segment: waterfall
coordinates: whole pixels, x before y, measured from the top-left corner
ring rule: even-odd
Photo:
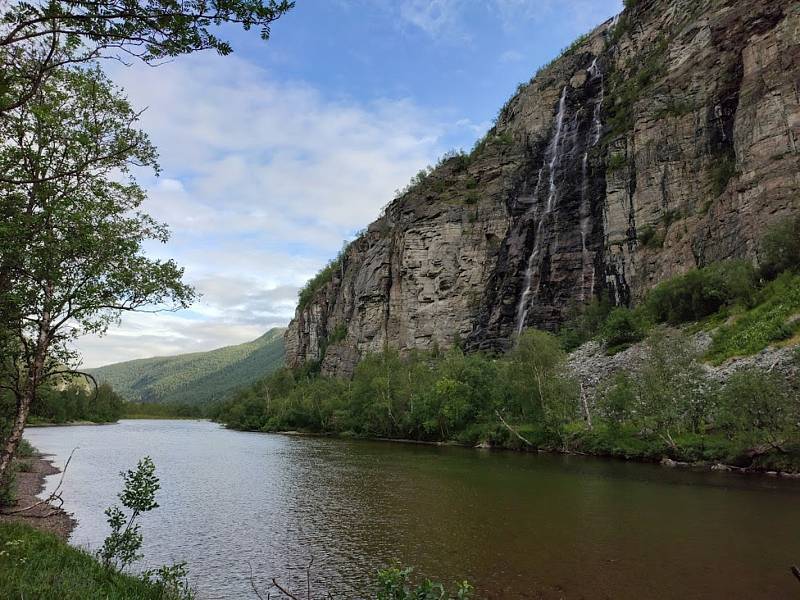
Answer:
[[[544,157],[548,160],[549,172],[549,191],[544,213],[539,218],[532,251],[527,262],[523,285],[523,291],[517,307],[516,326],[517,336],[521,333],[526,322],[529,309],[529,300],[532,293],[532,285],[535,268],[539,265],[538,260],[541,248],[542,233],[543,225],[552,211],[557,199],[558,189],[556,182],[556,172],[561,160],[561,142],[563,133],[566,108],[566,99],[568,86],[564,86],[558,106],[556,121],[555,133]],[[542,170],[540,170],[537,185],[537,192],[540,186]]]
[[[581,301],[586,301],[587,271],[589,269],[589,297],[593,297],[595,285],[595,270],[586,245],[586,241],[591,223],[591,206],[588,191],[588,158],[590,150],[599,144],[602,133],[601,113],[604,100],[604,81],[603,74],[598,64],[598,57],[595,58],[587,70],[592,79],[600,79],[600,94],[594,106],[592,127],[593,131],[591,145],[587,147],[583,157],[582,166],[582,199],[580,211],[580,225],[582,252]]]

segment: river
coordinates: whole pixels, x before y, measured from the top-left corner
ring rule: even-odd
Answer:
[[[323,589],[336,598],[366,598],[376,569],[395,560],[415,566],[418,573],[448,582],[469,578],[478,588],[480,598],[651,599],[775,599],[800,597],[800,583],[790,575],[789,565],[800,563],[800,482],[731,474],[667,469],[659,466],[572,456],[535,455],[456,448],[235,432],[205,421],[126,420],[112,425],[28,429],[25,437],[62,467],[71,450],[77,447],[63,487],[66,509],[79,520],[70,542],[95,551],[107,533],[103,510],[115,501],[121,486],[120,470],[131,468],[144,454],[153,457],[161,483],[158,508],[141,519],[146,559],[138,568],[186,560],[200,599],[255,598],[250,587],[250,566],[262,592],[272,577],[305,594],[305,568],[313,555],[312,585],[321,599]],[[47,480],[51,490],[59,476]]]

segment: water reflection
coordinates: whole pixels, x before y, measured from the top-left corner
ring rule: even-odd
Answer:
[[[378,567],[397,559],[427,575],[447,581],[468,578],[478,585],[482,598],[796,598],[800,588],[787,572],[789,563],[800,561],[800,485],[794,482],[702,472],[672,471],[656,466],[574,457],[546,456],[232,432],[202,421],[125,421],[117,425],[32,429],[26,434],[33,444],[63,461],[73,447],[78,447],[65,484],[66,506],[80,521],[71,542],[96,549],[106,534],[103,512],[120,489],[119,471],[131,467],[145,453],[154,458],[162,484],[161,507],[142,520],[148,565],[186,560],[201,598],[250,598],[249,564],[264,587],[273,575],[301,590],[305,588],[305,566],[314,556],[313,588],[332,591],[335,598],[362,598]]]

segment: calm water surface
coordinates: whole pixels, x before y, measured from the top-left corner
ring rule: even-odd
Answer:
[[[362,598],[377,568],[396,559],[428,576],[450,581],[467,578],[477,585],[482,599],[553,598],[579,599],[800,598],[800,584],[789,575],[788,565],[800,562],[800,483],[766,478],[669,470],[656,466],[574,457],[547,456],[233,432],[208,422],[128,420],[114,425],[28,429],[26,438],[62,466],[72,448],[77,448],[64,484],[65,507],[79,520],[70,542],[96,550],[107,533],[103,510],[115,501],[121,484],[118,471],[132,467],[144,454],[153,457],[161,480],[160,507],[142,519],[147,566],[186,560],[200,598],[254,598],[249,583],[250,563],[263,590],[272,576],[305,590],[304,568],[313,554],[314,588],[331,591],[334,598]]]

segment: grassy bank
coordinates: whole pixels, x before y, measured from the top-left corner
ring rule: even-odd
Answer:
[[[27,525],[0,523],[0,597],[10,599],[42,600],[56,598],[63,600],[149,600],[167,600],[163,588],[157,584],[145,582],[140,578],[119,573],[105,568],[94,557],[79,549],[71,547],[51,534],[38,531]]]

